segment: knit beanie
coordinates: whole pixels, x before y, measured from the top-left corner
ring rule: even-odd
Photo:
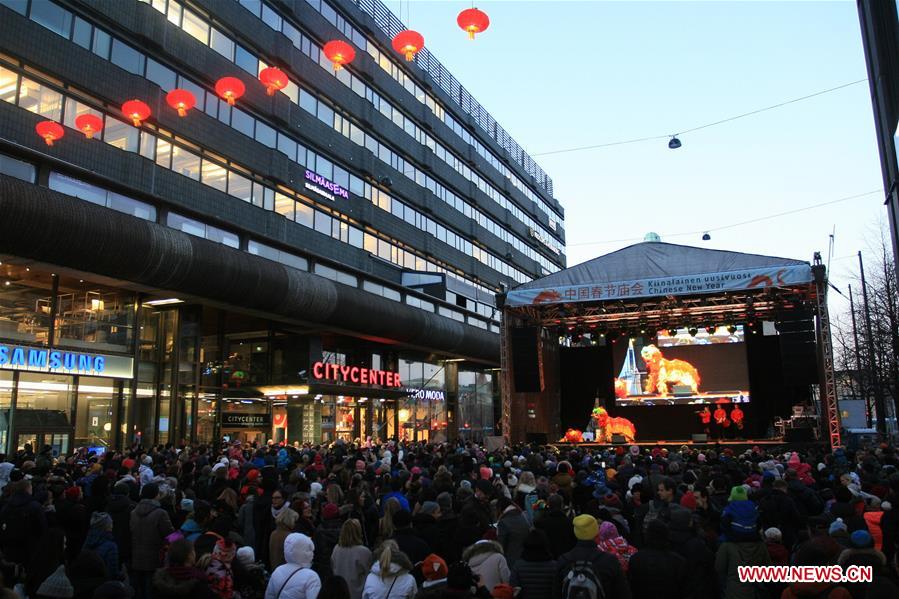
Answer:
[[[447,577],[448,573],[448,568],[446,562],[438,555],[432,553],[423,560],[421,569],[423,577],[427,580],[439,580]]]
[[[838,518],[829,526],[829,534],[833,535],[838,532],[847,532],[847,527],[842,518]]]
[[[729,497],[729,501],[744,501],[748,499],[746,488],[743,485],[733,486]]]
[[[236,556],[237,560],[244,566],[252,566],[255,562],[255,554],[253,548],[249,546],[244,546],[237,549]]]
[[[90,524],[90,528],[97,528],[101,530],[111,529],[113,524],[111,516],[106,512],[95,512],[91,515]]]
[[[583,514],[574,518],[573,523],[573,527],[575,535],[578,540],[591,541],[595,539],[599,530],[599,526],[596,519],[590,515]]]
[[[483,480],[490,480],[493,475],[492,469],[486,466],[482,466],[479,471],[480,477]]]
[[[492,591],[491,597],[494,599],[514,599],[515,595],[515,589],[507,583],[502,583],[495,586]]]
[[[770,527],[764,531],[765,540],[773,543],[777,543],[781,542],[782,538],[782,534],[781,530],[775,527]]]
[[[40,585],[37,591],[38,596],[57,598],[72,598],[74,595],[74,588],[65,573],[65,566],[61,565]]]
[[[212,554],[212,558],[229,565],[234,559],[236,551],[236,547],[233,542],[227,539],[222,538],[217,541]]]
[[[855,530],[850,536],[850,543],[854,548],[865,549],[870,548],[874,546],[873,539],[870,533],[865,530]]]

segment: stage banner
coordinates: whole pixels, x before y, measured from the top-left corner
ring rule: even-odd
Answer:
[[[729,291],[808,284],[813,281],[811,266],[805,264],[793,266],[760,268],[723,272],[607,282],[600,284],[576,285],[512,290],[507,294],[506,305],[513,307],[517,306],[596,301],[674,295],[691,295]]]

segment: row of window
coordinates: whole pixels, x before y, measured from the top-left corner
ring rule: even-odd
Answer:
[[[0,66],[0,99],[55,120],[60,120],[71,128],[76,115],[89,111],[105,119],[106,126],[100,136],[104,142],[125,151],[137,153],[161,166],[268,210],[276,211],[302,225],[366,251],[405,269],[443,273],[472,286],[476,285],[462,276],[384,239],[379,239],[376,232],[368,232],[291,197],[288,189],[276,191],[215,162],[163,137],[165,131],[159,130],[154,134],[89,108],[85,104],[26,77],[19,78],[15,72]],[[55,190],[147,220],[157,221],[157,212],[154,206],[57,173],[51,173],[49,186]],[[166,221],[167,226],[235,248],[240,248],[238,235],[176,213],[168,213]],[[308,268],[306,260],[252,241],[247,249],[251,252],[304,270]],[[8,173],[30,181],[34,180],[33,166],[10,157],[3,157],[3,167]],[[467,300],[471,310],[485,315],[489,313],[490,306]]]
[[[557,255],[562,253],[562,247],[548,231],[474,171],[461,159],[456,156],[375,91],[347,69],[334,72],[331,64],[320,52],[318,47],[295,27],[272,11],[267,4],[254,0],[237,0],[272,28],[285,34],[300,51],[306,54],[345,85],[372,104],[375,108],[418,142],[432,150],[444,162],[468,180],[476,184],[479,189],[528,226],[544,232],[550,248]],[[440,106],[433,100],[427,106],[465,141],[471,145],[517,188],[540,208],[548,216],[551,231],[557,231],[558,217],[550,211],[544,201],[471,135],[442,108],[438,112],[434,107]],[[366,43],[363,47],[367,47],[375,60],[390,74],[400,73],[398,81],[417,98],[431,98],[396,66],[389,58]],[[167,0],[139,0],[161,4]],[[347,22],[338,15],[333,22]],[[176,0],[168,0],[169,6],[177,4]],[[353,40],[358,36],[347,34]]]
[[[478,153],[511,181],[518,188],[537,204],[550,220],[551,227],[555,218],[554,214],[541,198],[535,194],[491,152],[472,136],[466,129],[444,110],[438,101],[419,86],[404,72],[388,53],[381,52],[376,43],[371,42],[340,15],[324,0],[305,0],[326,19],[359,47],[365,49],[384,70],[420,102],[424,104],[439,118],[459,134],[465,142],[473,145]],[[469,96],[468,107],[454,88],[462,88],[426,49],[416,59],[421,66],[423,56],[427,56],[427,70],[452,98],[458,98],[458,106],[467,113],[475,117],[482,129],[508,151],[514,160],[526,169],[549,194],[553,194],[552,180],[489,115],[486,111]],[[399,23],[394,30],[380,18],[389,12],[378,0],[354,0],[359,9],[373,17],[388,38],[406,27]],[[280,17],[261,0],[237,0],[277,30]],[[483,122],[482,116],[487,116],[488,123]],[[261,10],[255,8],[261,4]]]
[[[145,76],[167,90],[179,87],[191,90],[198,99],[198,106],[211,116],[267,146],[280,151],[297,163],[361,195],[364,189],[363,181],[287,136],[238,108],[230,106],[213,93],[138,52],[102,30],[50,2],[35,3],[30,13],[41,17],[41,24],[91,50],[101,57],[137,75]],[[518,282],[530,280],[528,276],[501,259],[481,249],[473,250],[459,241],[463,238],[442,227],[438,231],[434,225],[429,231],[440,240],[476,257],[481,263]],[[248,178],[234,171],[228,172],[213,161],[203,161],[204,183],[244,200],[254,194]],[[195,180],[200,178],[201,163],[199,156],[184,148],[163,148],[155,158],[150,156],[153,149],[141,148],[142,155]],[[34,85],[42,89],[23,94],[22,106],[56,120],[60,119],[62,95],[33,81],[24,85]],[[120,148],[137,151],[139,131],[119,119],[107,117],[106,129],[102,134],[105,140]],[[345,122],[326,105],[292,83],[285,91],[293,91],[299,105],[331,126],[335,126],[335,119]],[[280,203],[278,212],[292,220],[309,219],[302,206],[294,210],[292,201],[286,200]],[[102,117],[102,113],[76,101],[74,109],[67,111],[64,124],[73,128],[75,117],[85,112],[92,112]],[[16,87],[13,79],[12,85],[2,85],[7,94]],[[252,57],[254,67],[257,71],[265,66]],[[506,231],[496,223],[491,223],[494,231]],[[465,280],[468,284],[490,291],[475,282]],[[266,192],[259,186],[254,193],[260,196]],[[465,208],[458,197],[450,196],[460,202],[458,209]],[[275,192],[267,188],[270,196]]]
[[[549,272],[556,272],[560,268],[528,244],[466,202],[351,121],[337,113],[330,106],[292,81],[283,92],[299,106],[358,145],[368,149],[380,159],[433,193],[468,217],[474,218],[490,231],[503,230],[501,238],[510,243]],[[344,84],[369,102],[408,134],[433,151],[437,157],[472,182],[524,224],[544,233],[541,238],[553,253],[561,255],[562,247],[547,230],[474,172],[461,160],[427,134],[347,69],[334,72],[331,64],[316,45],[306,36],[292,27],[294,34],[289,35],[296,48],[318,63],[326,72],[334,74]],[[142,0],[161,11],[165,10],[168,20],[199,41],[213,48],[223,56],[256,77],[268,64],[247,51],[189,9],[174,0]],[[153,74],[148,67],[147,76],[167,91],[175,86],[182,78],[170,70],[153,66]],[[293,160],[293,147],[286,143],[278,147]],[[187,88],[202,98],[202,88],[192,85]],[[347,187],[327,172],[316,172]]]

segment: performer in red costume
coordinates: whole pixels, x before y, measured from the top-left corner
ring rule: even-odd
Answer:
[[[710,435],[710,426],[712,414],[708,406],[705,406],[702,411],[697,411],[696,413],[699,417],[702,425],[703,431],[706,435]]]
[[[733,423],[735,427],[738,431],[742,431],[743,427],[744,413],[737,404],[734,404],[733,408],[730,414],[730,419]]]
[[[723,439],[725,430],[730,424],[727,414],[722,405],[719,405],[714,412],[714,417],[717,428],[718,438]]]

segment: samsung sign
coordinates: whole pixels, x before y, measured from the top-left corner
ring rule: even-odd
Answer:
[[[321,196],[333,201],[336,195],[345,199],[349,199],[348,191],[339,185],[312,171],[307,169],[305,172],[305,187]]]
[[[25,371],[112,377],[117,378],[131,378],[133,374],[133,359],[128,357],[93,354],[24,346],[0,344],[0,369],[21,370]]]

